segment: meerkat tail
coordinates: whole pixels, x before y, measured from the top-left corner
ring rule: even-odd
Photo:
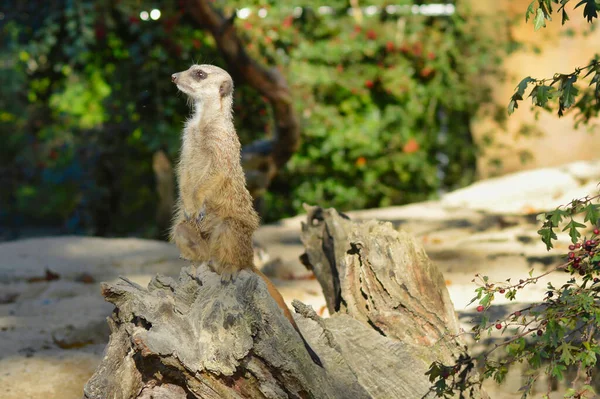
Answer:
[[[265,275],[253,265],[252,270],[262,278],[266,285],[269,293],[276,302],[283,312],[285,316],[292,325],[302,340],[307,351],[314,363],[321,367],[323,367],[322,363],[319,357],[310,346],[303,336],[298,327],[291,313],[281,295],[269,278]]]

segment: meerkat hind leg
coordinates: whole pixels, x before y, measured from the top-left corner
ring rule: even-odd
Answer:
[[[221,221],[213,231],[210,240],[210,252],[213,262],[215,271],[221,275],[222,281],[229,281],[235,278],[240,270],[253,268],[254,254],[252,246],[252,229],[242,222],[234,219],[227,218]]]
[[[174,233],[174,240],[183,258],[190,261],[199,262],[204,262],[209,260],[209,247],[207,241],[203,239],[200,235],[189,223],[181,222],[176,226]]]

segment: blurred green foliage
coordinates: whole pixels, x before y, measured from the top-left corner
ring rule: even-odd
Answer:
[[[482,106],[491,102],[490,76],[499,76],[499,65],[509,42],[494,33],[493,23],[504,23],[500,17],[493,21],[477,16],[461,1],[453,15],[432,17],[417,15],[385,12],[386,1],[372,1],[368,5],[381,6],[375,15],[349,15],[349,1],[329,0],[327,13],[320,12],[323,1],[306,1],[296,4],[271,0],[231,1],[218,0],[211,3],[227,15],[246,6],[253,11],[248,18],[234,22],[251,55],[267,65],[276,65],[288,79],[302,125],[303,145],[275,181],[265,200],[264,219],[268,221],[300,212],[303,202],[336,207],[341,210],[401,204],[435,197],[442,191],[469,184],[474,178],[477,149],[471,137],[470,122]],[[4,143],[0,149],[0,176],[2,180],[0,225],[62,225],[64,231],[103,235],[157,235],[154,219],[156,200],[151,154],[162,148],[176,162],[181,125],[189,111],[185,100],[173,87],[169,76],[194,62],[224,65],[212,38],[186,14],[185,1],[116,1],[64,0],[15,2],[13,10],[5,15],[0,32],[3,50],[0,54],[0,127]],[[270,132],[273,124],[267,101],[238,80],[235,101],[236,124],[243,145]],[[140,20],[140,12],[161,9],[160,20]],[[268,12],[264,19],[257,15],[261,6]]]

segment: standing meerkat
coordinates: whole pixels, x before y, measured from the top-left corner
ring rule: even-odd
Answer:
[[[254,256],[252,244],[252,235],[259,225],[259,217],[254,209],[252,197],[246,187],[245,177],[241,164],[241,145],[234,127],[232,114],[233,92],[233,80],[227,72],[213,65],[194,65],[187,70],[173,74],[172,79],[178,89],[189,97],[193,106],[193,115],[185,124],[182,141],[181,153],[177,171],[179,182],[179,197],[170,239],[175,242],[184,258],[194,262],[207,262],[213,270],[221,276],[222,281],[228,281],[235,277],[240,270],[247,269],[259,275],[265,282],[269,292],[302,339],[313,361],[322,366],[319,358],[310,347],[300,332],[281,295],[270,280],[254,266]]]

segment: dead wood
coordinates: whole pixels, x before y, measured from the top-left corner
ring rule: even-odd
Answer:
[[[334,209],[306,206],[307,214],[306,222],[302,224],[301,238],[306,250],[300,260],[314,272],[323,289],[330,314],[346,314],[386,338],[410,348],[410,353],[428,365],[435,361],[451,364],[467,352],[464,343],[458,336],[459,332],[458,321],[441,272],[430,260],[419,243],[409,233],[394,229],[391,223],[373,220],[355,223]],[[412,375],[414,384],[427,378],[415,367]],[[477,388],[468,394],[472,397],[488,397],[485,392]],[[474,373],[465,376],[470,379],[476,379],[478,375]],[[412,372],[405,370],[398,373]]]
[[[116,307],[109,321],[111,337],[101,364],[85,387],[85,399],[112,398],[357,398],[408,399],[433,398],[426,372],[432,361],[449,362],[462,353],[461,342],[452,337],[458,332],[457,322],[442,276],[412,237],[405,233],[395,231],[389,223],[351,221],[332,210],[308,207],[307,222],[303,224],[302,238],[306,247],[305,262],[312,267],[323,287],[332,316],[325,319],[319,317],[311,308],[295,300],[296,320],[305,338],[322,360],[324,367],[320,368],[312,362],[300,338],[269,294],[264,283],[256,274],[244,271],[231,283],[221,283],[220,277],[204,265],[183,268],[178,280],[157,276],[144,288],[126,280],[113,284],[102,284],[102,294]],[[475,390],[464,397],[486,398],[485,392]]]

